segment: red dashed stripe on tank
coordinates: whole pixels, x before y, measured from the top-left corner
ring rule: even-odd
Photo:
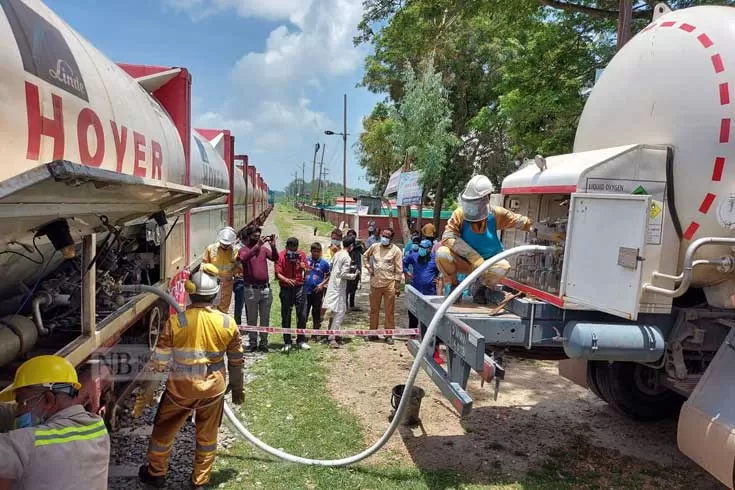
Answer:
[[[728,144],[730,140],[731,118],[720,118],[718,140],[720,144]],[[721,182],[727,159],[723,156],[717,156],[714,160],[711,181]],[[717,86],[720,105],[725,106],[730,105],[730,92],[728,82],[717,81]],[[702,200],[698,212],[705,216],[710,210],[716,199],[716,194],[708,191]],[[716,52],[710,58],[715,74],[719,75],[725,71],[725,65],[720,53]],[[682,235],[684,239],[691,240],[701,225],[693,219]],[[710,49],[714,44],[710,37],[705,33],[701,33],[695,37],[704,49]],[[674,27],[678,21],[667,21],[657,25],[652,23],[641,31],[645,32],[660,27]],[[692,24],[680,23],[678,29],[687,33],[693,33],[697,29]]]

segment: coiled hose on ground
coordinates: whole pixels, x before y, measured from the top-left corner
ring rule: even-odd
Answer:
[[[346,458],[327,460],[311,459],[293,455],[272,447],[255,437],[238,419],[226,402],[224,406],[224,413],[242,437],[260,449],[267,453],[289,462],[311,465],[336,467],[349,465],[360,461],[376,453],[391,437],[402,421],[402,415],[408,405],[410,397],[406,396],[401,398],[392,422],[378,441],[360,453]],[[500,261],[517,254],[529,252],[539,252],[552,251],[556,247],[535,245],[524,245],[507,250],[487,260],[464,279],[445,299],[434,315],[421,343],[405,383],[404,393],[410,393],[424,357],[433,339],[434,333],[440,320],[451,306],[469,285],[490,267]],[[169,294],[166,300],[175,307],[179,306]]]

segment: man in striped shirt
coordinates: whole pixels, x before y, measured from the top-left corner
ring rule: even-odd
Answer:
[[[14,481],[12,488],[40,490],[68,490],[77,489],[106,490],[110,452],[110,440],[103,419],[97,415],[86,411],[83,406],[74,402],[81,386],[74,368],[63,356],[43,355],[32,358],[21,365],[16,372],[13,384],[0,395],[0,401],[16,401],[15,430],[0,435],[0,489],[10,480]]]

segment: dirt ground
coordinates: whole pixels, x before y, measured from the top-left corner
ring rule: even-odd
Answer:
[[[462,420],[423,371],[417,376],[417,384],[427,392],[421,404],[421,427],[414,429],[402,428],[370,462],[411,464],[423,469],[453,469],[466,474],[469,481],[481,482],[500,477],[515,480],[538,468],[550,457],[562,451],[572,456],[571,464],[586,471],[604,472],[606,468],[621,467],[625,471],[657,476],[657,483],[652,488],[692,488],[691,483],[698,489],[718,489],[725,488],[678,451],[676,440],[676,420],[644,424],[625,419],[588,391],[557,375],[556,362],[518,359],[505,357],[506,375],[497,401],[493,401],[493,384],[480,385],[480,377],[473,371],[467,390],[474,401],[472,412]],[[397,339],[395,346],[356,339],[339,349],[330,350],[326,358],[330,371],[331,394],[337,402],[360,418],[366,432],[366,446],[376,441],[389,423],[391,388],[404,383],[413,359],[406,347],[405,339]],[[358,292],[357,306],[361,310],[348,312],[342,328],[364,328],[368,325],[369,284],[364,270],[362,287]],[[313,228],[297,222],[291,224],[293,233],[301,240],[328,243],[328,236],[314,236]],[[406,307],[402,295],[396,302],[396,327],[408,327]]]

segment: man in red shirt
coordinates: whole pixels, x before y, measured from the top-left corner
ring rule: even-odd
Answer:
[[[276,261],[278,254],[275,244],[276,239],[275,235],[261,236],[261,227],[250,227],[245,229],[245,244],[240,248],[239,259],[243,267],[243,276],[245,305],[247,322],[248,326],[269,326],[271,304],[273,300],[269,282],[267,260]],[[249,343],[248,352],[254,352],[258,347],[258,333],[249,331]],[[260,333],[260,344],[259,349],[263,352],[268,352],[268,333]]]
[[[286,243],[286,249],[280,252],[275,268],[276,275],[279,281],[281,306],[282,328],[291,328],[292,308],[296,308],[297,322],[297,328],[302,329],[306,328],[306,317],[304,307],[304,301],[303,288],[306,274],[310,269],[307,260],[306,254],[298,249],[299,242],[297,238],[291,236]],[[306,342],[305,335],[298,333],[296,341],[299,348],[306,349],[310,348]],[[283,334],[284,346],[283,351],[287,353],[291,350],[291,334]]]

